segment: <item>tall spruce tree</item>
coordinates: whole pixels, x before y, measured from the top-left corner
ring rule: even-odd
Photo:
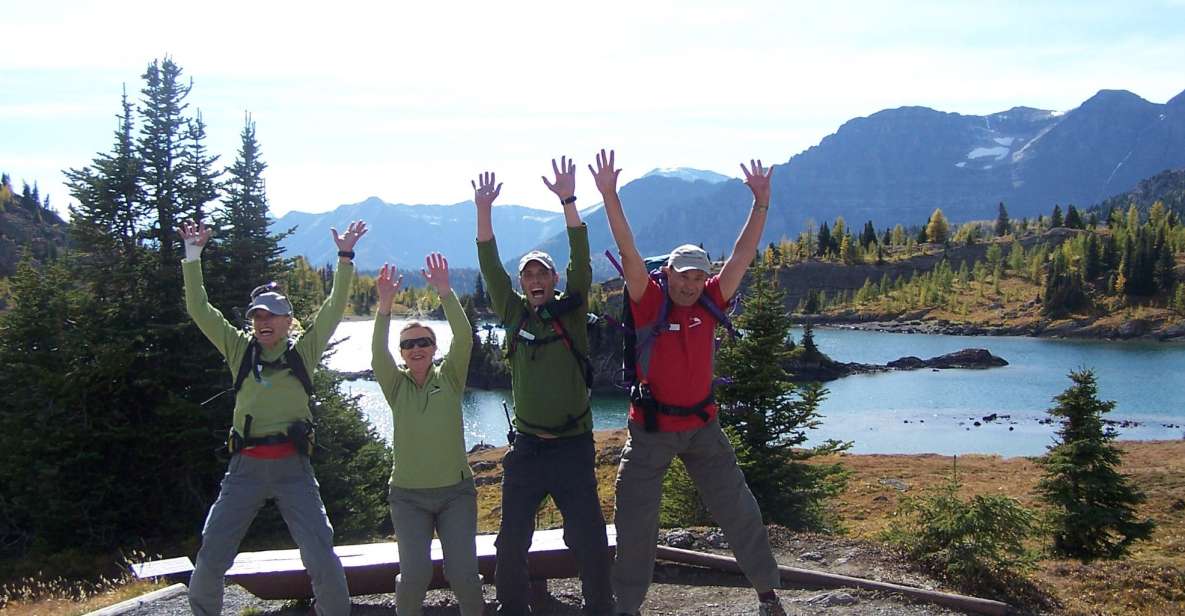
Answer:
[[[1055,204],[1050,220],[1050,228],[1056,228],[1063,227],[1064,223],[1062,211],[1059,204]]]
[[[219,181],[220,173],[213,168],[220,156],[208,153],[205,145],[206,127],[200,112],[186,121],[183,136],[182,157],[178,166],[180,187],[178,192],[179,202],[178,215],[183,220],[204,220],[213,202],[221,196]]]
[[[1104,423],[1102,416],[1114,408],[1115,401],[1099,401],[1095,374],[1090,370],[1070,372],[1073,385],[1055,398],[1057,405],[1049,410],[1050,415],[1061,422],[1055,444],[1040,461],[1045,473],[1037,488],[1037,494],[1053,508],[1054,550],[1060,554],[1086,560],[1099,557],[1116,558],[1125,555],[1133,542],[1149,538],[1154,528],[1152,520],[1137,520],[1135,509],[1146,497],[1119,471],[1123,453],[1112,444],[1117,433]]]
[[[223,206],[214,216],[217,241],[210,259],[211,281],[210,288],[212,303],[233,321],[239,318],[249,299],[250,292],[257,286],[281,278],[285,270],[281,242],[288,233],[272,233],[268,219],[269,207],[263,174],[267,167],[256,137],[256,125],[248,113],[240,134],[240,145],[235,161],[226,171],[227,179],[223,187],[224,193]]]
[[[998,237],[1006,235],[1011,232],[1011,225],[1007,211],[1003,202],[999,202],[997,216],[994,227],[994,234]]]
[[[181,82],[182,69],[170,57],[154,60],[142,76],[145,82],[140,110],[142,122],[138,147],[143,160],[146,193],[155,215],[152,231],[158,246],[158,256],[163,268],[174,269],[179,259],[180,244],[175,232],[178,221],[180,194],[182,187],[180,163],[184,149],[183,129],[186,123],[184,113],[187,107],[185,100],[192,86]],[[175,285],[179,289],[179,273]]]
[[[1081,229],[1085,226],[1079,212],[1075,206],[1071,204],[1072,205],[1068,205],[1066,217],[1064,223],[1067,228],[1077,229]]]
[[[124,89],[121,102],[122,110],[111,153],[97,155],[90,166],[66,171],[67,186],[78,203],[70,207],[71,221],[69,229],[76,252],[84,257],[76,260],[79,273],[93,282],[92,292],[103,298],[125,297],[131,287],[139,284],[138,263],[145,252],[141,246],[140,231],[146,226],[150,210],[145,198],[143,184],[143,163],[135,147],[133,108]]]
[[[745,336],[726,342],[720,349],[717,365],[719,373],[731,381],[717,390],[722,425],[734,432],[739,443],[737,452],[739,463],[767,521],[798,529],[827,528],[830,524],[824,505],[845,487],[846,473],[840,464],[806,464],[808,459],[846,449],[848,444],[830,441],[811,447],[801,448],[807,439],[807,431],[820,426],[819,404],[827,392],[818,383],[800,386],[793,384],[785,367],[791,351],[787,344],[791,322],[784,308],[784,291],[778,288],[776,278],[766,265],[759,261],[750,273],[751,283],[745,296],[744,310],[735,323]]]

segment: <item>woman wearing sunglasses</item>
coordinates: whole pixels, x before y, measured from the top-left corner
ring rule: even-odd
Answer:
[[[390,485],[389,503],[398,549],[400,569],[396,591],[396,612],[401,616],[416,616],[422,613],[422,603],[433,574],[430,546],[434,531],[440,537],[445,575],[459,603],[462,616],[480,616],[484,607],[476,553],[476,489],[466,455],[462,424],[462,404],[474,333],[459,301],[450,286],[447,260],[437,252],[427,256],[423,277],[439,294],[453,336],[449,351],[438,366],[433,361],[437,348],[434,330],[418,322],[410,322],[399,333],[399,353],[404,365],[398,367],[387,346],[392,304],[402,280],[394,267],[384,264],[375,283],[380,301],[372,338],[372,365],[375,376],[392,410],[394,431],[394,462]]]

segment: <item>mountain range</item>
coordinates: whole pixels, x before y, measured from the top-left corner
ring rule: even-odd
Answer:
[[[1055,204],[1085,207],[1133,189],[1139,181],[1170,169],[1185,168],[1185,91],[1163,104],[1152,103],[1126,90],[1102,90],[1072,110],[1062,112],[1023,107],[983,116],[948,113],[918,106],[889,109],[851,120],[817,144],[775,166],[773,200],[763,241],[773,241],[842,216],[856,228],[871,219],[879,230],[895,224],[920,225],[938,207],[954,222],[995,218],[998,203],[1004,203],[1013,219],[1048,214]],[[284,243],[290,254],[304,254],[317,264],[334,258],[327,228],[360,218],[383,231],[360,246],[358,261],[363,270],[377,268],[385,259],[413,267],[432,249],[447,250],[456,267],[476,266],[476,251],[457,248],[472,246],[475,224],[472,202],[436,206],[389,204],[373,198],[321,214],[288,213],[276,221],[276,229],[298,228]],[[739,180],[706,171],[672,168],[656,170],[618,189],[643,254],[663,253],[679,243],[700,243],[716,258],[727,255],[748,212],[752,194]],[[512,205],[495,206],[494,224],[502,257],[510,262],[533,247],[551,251],[562,268],[568,257],[562,214]],[[594,256],[613,245],[603,211],[597,205],[583,211]],[[602,256],[593,268],[604,275],[608,267]]]

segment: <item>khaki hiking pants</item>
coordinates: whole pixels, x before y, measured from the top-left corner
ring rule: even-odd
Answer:
[[[646,432],[643,427],[632,422],[628,423],[629,438],[623,451],[616,481],[615,519],[617,534],[616,557],[612,577],[617,613],[636,614],[643,602],[653,575],[663,479],[675,455],[680,457],[710,513],[723,530],[741,568],[757,592],[763,592],[780,587],[780,577],[758,506],[737,463],[735,454],[717,419],[713,419],[699,429],[679,432]]]
[[[475,483],[471,477],[453,485],[438,488],[408,489],[391,486],[389,500],[399,556],[400,573],[396,591],[396,611],[399,616],[419,616],[422,612],[424,598],[433,575],[431,544],[434,532],[439,536],[443,555],[444,573],[459,603],[462,616],[481,616],[484,605],[476,552],[477,512]]]
[[[190,582],[188,595],[191,609],[197,616],[219,616],[222,609],[225,573],[232,564],[241,541],[259,510],[268,498],[274,498],[293,538],[299,547],[301,559],[310,577],[316,600],[316,613],[322,616],[346,616],[351,607],[345,574],[339,559],[333,550],[333,530],[326,513],[309,458],[296,454],[278,459],[257,459],[236,453],[231,459],[217,499],[209,511],[202,534],[202,543]]]

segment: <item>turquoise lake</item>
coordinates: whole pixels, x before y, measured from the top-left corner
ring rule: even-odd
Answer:
[[[1015,337],[982,337],[887,333],[818,328],[814,335],[821,350],[837,361],[883,364],[906,355],[926,358],[967,348],[985,348],[1010,362],[1008,366],[983,370],[917,370],[853,376],[824,384],[829,392],[820,409],[824,417],[820,428],[810,432],[812,442],[830,438],[852,441],[854,453],[984,453],[1011,456],[1041,454],[1053,440],[1055,425],[1040,423],[1053,403],[1051,399],[1070,385],[1069,371],[1091,367],[1098,377],[1100,398],[1118,403],[1107,419],[1128,424],[1115,427],[1123,440],[1185,439],[1185,345],[1178,343],[1073,341]],[[506,426],[501,402],[510,403],[510,392],[471,390],[466,394],[464,410],[467,443],[505,444]],[[369,368],[372,321],[354,321],[340,324],[335,338],[346,338],[327,363],[339,371]],[[343,389],[358,395],[364,410],[383,438],[391,437],[391,414],[376,383],[360,380],[343,383]],[[625,396],[596,396],[593,407],[595,429],[621,428],[625,426],[626,402]],[[443,349],[450,338],[446,322],[431,322]],[[982,419],[996,413],[995,422]]]

